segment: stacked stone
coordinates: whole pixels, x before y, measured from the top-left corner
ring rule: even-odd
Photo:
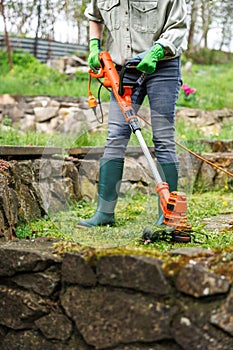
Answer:
[[[232,280],[212,272],[208,268],[208,262],[215,256],[211,251],[200,248],[185,248],[171,251],[170,256],[165,259],[138,255],[112,254],[106,253],[95,255],[95,251],[82,251],[82,253],[68,252],[61,256],[54,253],[54,242],[49,240],[36,240],[30,241],[10,242],[0,245],[0,322],[1,350],[9,350],[17,348],[23,350],[52,350],[56,349],[67,350],[73,349],[84,350],[98,349],[125,350],[188,350],[192,349],[221,350],[233,349],[232,302],[233,304]],[[57,242],[56,247],[63,243]]]

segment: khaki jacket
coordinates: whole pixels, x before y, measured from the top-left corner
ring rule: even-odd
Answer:
[[[85,10],[85,15],[89,20],[99,22],[104,24],[108,31],[107,45],[106,49],[111,55],[115,63],[122,65],[127,60],[148,49],[156,43],[162,44],[165,48],[167,53],[164,59],[167,59],[179,56],[186,48],[187,44],[187,40],[186,36],[187,30],[187,12],[185,0],[169,0],[147,1],[143,0],[139,1],[129,0],[92,0]]]

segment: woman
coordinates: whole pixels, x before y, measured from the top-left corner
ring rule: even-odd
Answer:
[[[141,59],[140,63],[126,74],[126,79],[132,82],[137,80],[143,72],[146,74],[143,83],[132,96],[132,101],[137,112],[147,94],[148,97],[151,114],[151,121],[154,147],[157,160],[158,169],[163,180],[168,183],[170,192],[177,190],[178,176],[178,162],[174,138],[174,128],[175,107],[181,83],[180,55],[186,48],[186,35],[187,27],[186,20],[187,12],[185,0],[132,1],[109,0],[105,1],[99,0],[92,0],[86,9],[85,14],[89,20],[90,50],[88,61],[90,68],[95,71],[100,66],[99,57],[103,28],[107,28],[107,45],[106,49],[110,54],[118,70],[127,61],[137,56]],[[88,220],[81,220],[78,226],[89,227],[101,225],[114,224],[114,210],[117,202],[119,187],[121,182],[126,148],[132,131],[124,119],[112,93],[110,103],[108,123],[108,135],[103,156],[100,161],[100,169],[98,195],[98,205],[95,214]],[[164,219],[162,212],[159,205],[157,224],[162,224]]]

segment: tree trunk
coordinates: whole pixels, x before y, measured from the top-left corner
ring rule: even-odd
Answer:
[[[192,4],[191,5],[191,16],[190,27],[188,37],[188,47],[189,51],[193,51],[194,47],[194,40],[195,30],[195,26],[197,19],[198,1],[199,0],[193,0]]]
[[[13,64],[11,49],[9,37],[7,29],[5,13],[4,8],[4,2],[5,1],[1,0],[0,4],[1,10],[2,15],[4,24],[5,39],[8,55],[9,66],[11,71],[14,69]]]
[[[37,24],[35,37],[34,46],[34,55],[37,59],[37,55],[38,41],[38,37],[41,21],[41,0],[40,0],[37,7]]]
[[[209,28],[211,21],[211,16],[210,11],[211,13],[210,6],[211,6],[208,1],[206,4],[206,0],[202,0],[201,12],[202,24],[202,39],[204,42],[204,48],[206,48],[208,47],[208,43],[207,40]]]

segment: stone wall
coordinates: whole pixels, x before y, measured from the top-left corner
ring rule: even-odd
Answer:
[[[16,127],[22,132],[33,131],[40,133],[52,134],[54,132],[75,134],[76,136],[85,131],[97,130],[98,128],[103,127],[97,121],[92,110],[89,109],[86,98],[65,97],[35,96],[4,95],[0,95],[0,122],[2,122],[4,128],[9,128],[9,124]],[[107,104],[103,102],[102,106],[106,118],[107,113]]]
[[[77,200],[81,200],[81,195],[78,174],[78,170],[74,162],[62,159],[54,159],[46,156],[36,159],[24,159],[16,159],[8,161],[4,160],[0,160],[0,225],[1,229],[0,234],[0,239],[7,240],[11,239],[14,234],[14,230],[18,223],[42,217],[48,213],[66,209],[70,199]]]
[[[120,252],[84,250],[59,254],[60,250],[81,249],[76,246],[44,239],[15,241],[0,244],[0,350],[89,350],[93,349],[124,350],[195,350],[199,349],[212,350],[232,350],[233,343],[232,305],[233,301],[231,268],[222,270],[214,263],[217,257],[222,261],[227,258],[227,254],[216,257],[216,253],[200,248],[184,248],[174,249],[160,257],[153,256],[153,252],[148,256]]]
[[[51,134],[57,131],[63,133],[70,133],[79,134],[82,130],[87,131],[95,131],[99,128],[103,128],[103,125],[98,123],[93,112],[88,106],[86,97],[81,98],[56,96],[29,96],[4,94],[0,96],[0,122],[4,122],[4,119],[10,120],[12,126],[16,125],[19,130],[24,131],[30,130],[38,132]],[[213,111],[203,111],[199,109],[187,108],[178,108],[176,115],[176,119],[183,119],[185,123],[190,124],[202,131],[206,137],[216,135],[217,139],[218,133],[221,129],[223,124],[233,122],[233,110],[226,109]],[[150,116],[149,109],[143,106],[140,110],[140,114],[149,122]],[[109,103],[102,103],[104,119],[104,125],[106,125]],[[142,127],[149,127],[143,121]],[[97,109],[98,115],[100,114],[99,108]]]
[[[192,155],[186,152],[182,152],[178,154],[179,164],[179,191],[183,191],[190,195],[197,189],[205,191],[206,190],[233,189],[233,178],[225,173],[213,167]],[[155,194],[155,181],[147,161],[140,148],[141,147],[128,147],[125,160],[122,183],[119,194],[124,195],[127,191],[131,193],[140,191],[144,194]],[[94,148],[86,147],[81,158],[79,158],[80,163],[79,167],[80,185],[83,198],[89,200],[95,198],[97,194],[97,190],[99,169],[99,159],[104,150],[99,147],[97,153]],[[228,152],[222,152],[204,153],[200,155],[205,159],[233,174],[233,153],[230,149]],[[76,149],[70,149],[70,155],[80,157],[76,153]],[[151,154],[154,154],[152,147],[150,147]],[[225,143],[221,142],[223,148]]]

